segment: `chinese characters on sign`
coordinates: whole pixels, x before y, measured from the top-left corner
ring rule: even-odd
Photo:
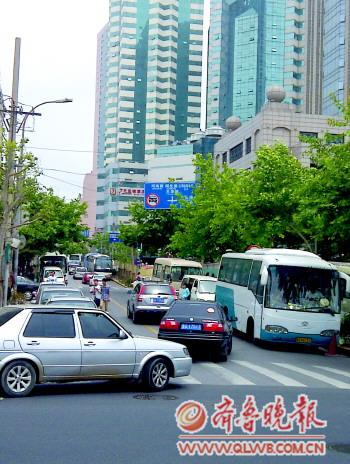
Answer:
[[[195,182],[169,182],[167,183],[145,183],[144,200],[145,209],[170,209],[171,205],[175,205],[176,207],[180,207],[179,196],[183,197],[187,201],[193,201],[193,189],[195,186]]]
[[[221,401],[215,404],[213,413],[210,415],[206,407],[200,402],[191,400],[183,402],[176,410],[175,415],[178,428],[187,435],[180,435],[177,444],[178,449],[181,455],[271,455],[300,455],[307,456],[324,455],[326,451],[325,435],[316,435],[309,430],[327,428],[327,421],[317,417],[317,400],[310,400],[306,394],[299,394],[298,399],[294,402],[292,411],[288,412],[282,395],[276,395],[273,401],[266,404],[259,410],[254,395],[246,395],[241,408],[237,407],[234,400],[227,395],[223,395]],[[207,425],[211,423],[211,427],[222,434],[199,434]],[[258,425],[264,431],[257,434]],[[267,429],[272,433],[263,432]]]
[[[121,187],[118,189],[114,188],[110,188],[110,195],[113,196],[117,195],[126,196],[132,196],[143,197],[144,195],[144,189],[142,188],[133,188],[125,187]]]

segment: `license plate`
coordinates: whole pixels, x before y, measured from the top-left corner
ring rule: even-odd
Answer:
[[[300,338],[296,338],[296,342],[299,343],[311,343],[312,341],[312,339],[311,338],[307,338],[299,337]]]
[[[153,298],[152,301],[154,303],[159,303],[157,304],[164,303],[164,298],[156,297],[158,298]]]
[[[182,323],[184,324],[181,324],[181,329],[184,330],[191,330],[200,331],[201,329],[201,324],[186,323]]]

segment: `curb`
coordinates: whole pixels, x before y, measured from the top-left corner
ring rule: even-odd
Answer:
[[[114,278],[113,278],[110,280],[118,284],[119,285],[124,288],[130,288],[116,279]]]
[[[350,356],[350,346],[346,345],[348,346],[339,346],[337,347],[337,351],[341,354],[345,355],[346,356]]]

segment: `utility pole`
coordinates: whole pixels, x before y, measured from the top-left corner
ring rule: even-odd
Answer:
[[[3,287],[2,285],[3,293],[1,300],[4,306],[7,304],[8,283],[11,257],[11,253],[9,240],[11,237],[12,213],[11,205],[14,192],[15,180],[14,172],[15,168],[14,164],[17,120],[18,97],[19,81],[20,55],[21,38],[15,38],[15,45],[12,87],[10,114],[9,141],[11,145],[7,151],[6,165],[4,167],[4,177],[1,196],[1,201],[3,208],[3,220],[0,226],[0,262],[2,265]]]

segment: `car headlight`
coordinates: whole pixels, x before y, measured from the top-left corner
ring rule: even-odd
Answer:
[[[324,330],[320,332],[321,337],[322,336],[329,337],[333,337],[334,335],[338,335],[339,333],[339,331],[338,330],[330,329],[328,330]]]
[[[266,325],[265,328],[266,331],[272,333],[281,333],[286,334],[288,333],[288,329],[285,328],[285,327],[277,325]]]
[[[189,351],[187,347],[185,347],[184,346],[183,351],[185,355],[186,356],[190,356],[190,355]]]

